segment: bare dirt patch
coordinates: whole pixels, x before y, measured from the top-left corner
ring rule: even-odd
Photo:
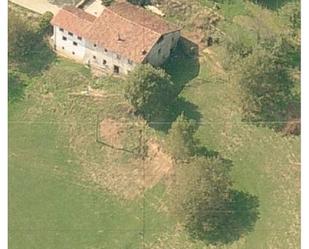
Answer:
[[[143,161],[141,157],[130,157],[125,163],[119,159],[121,156],[119,151],[111,149],[107,151],[106,157],[109,158],[109,162],[102,165],[96,164],[98,165],[84,165],[86,179],[87,179],[93,182],[98,186],[109,191],[123,199],[131,200],[140,197],[144,191],[153,187],[163,179],[167,180],[171,178],[173,172],[174,166],[172,158],[164,152],[158,142],[152,139],[147,142],[147,154]],[[114,140],[118,135],[118,127],[112,127],[110,134],[114,134],[114,136],[110,135]],[[114,120],[105,120],[104,124],[110,126],[114,123]]]
[[[100,124],[100,136],[104,143],[106,143],[112,146],[115,146],[120,147],[122,143],[122,138],[121,138],[124,132],[124,124],[121,123],[110,118],[105,118],[107,119],[102,120]]]
[[[159,143],[154,140],[148,140],[147,145],[148,149],[147,156],[143,164],[143,167],[145,175],[144,179],[139,179],[144,186],[146,188],[150,188],[156,185],[161,179],[172,175],[174,167],[173,166],[173,161],[172,157],[163,151],[161,145],[160,147]]]

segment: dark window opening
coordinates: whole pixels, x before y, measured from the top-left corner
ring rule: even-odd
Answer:
[[[96,56],[93,55],[93,59],[96,59]]]
[[[65,30],[62,28],[60,28],[60,31],[63,32]]]
[[[106,49],[103,50],[106,52],[108,52],[108,50]]]
[[[133,63],[133,61],[129,59],[128,62],[128,64],[132,65]]]
[[[121,56],[117,54],[116,57],[117,59],[121,59]]]
[[[68,38],[64,36],[63,35],[62,40],[66,41],[67,39]]]
[[[108,62],[104,59],[103,61],[103,65],[106,65],[107,63]]]
[[[61,48],[64,50],[64,47]]]
[[[164,38],[165,37],[161,36],[158,41],[158,43],[162,42]]]
[[[82,40],[82,37],[78,36],[77,38],[80,40]]]
[[[73,45],[76,46],[78,45],[77,42],[73,42]]]
[[[114,65],[114,72],[115,74],[119,74],[120,69],[119,66]]]
[[[67,33],[71,36],[73,36],[73,33],[69,32]]]
[[[95,44],[92,46],[96,47],[98,45]]]
[[[75,55],[75,52],[73,50],[72,54]]]

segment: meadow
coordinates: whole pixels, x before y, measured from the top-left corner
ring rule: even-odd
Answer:
[[[241,118],[241,105],[238,87],[206,57],[198,61],[186,56],[173,57],[164,67],[178,87],[181,98],[177,105],[171,107],[168,119],[157,121],[164,122],[163,127],[154,122],[148,125],[133,115],[127,102],[123,96],[123,79],[106,76],[95,78],[88,68],[66,59],[48,56],[45,50],[31,59],[30,67],[25,67],[28,73],[27,84],[20,88],[10,90],[13,97],[9,104],[9,242],[12,249],[78,248],[97,249],[101,248],[198,249],[291,249],[300,247],[300,137],[275,132],[261,124],[243,122]],[[145,167],[133,149],[139,145],[138,131],[142,130],[146,139],[154,140],[160,145],[166,135],[166,131],[177,114],[183,111],[189,117],[199,122],[197,138],[204,147],[221,155],[232,162],[232,178],[236,189],[257,196],[259,203],[259,218],[252,231],[238,240],[225,245],[209,245],[189,238],[181,226],[170,216],[166,207],[166,178],[150,179],[146,189],[143,176]],[[116,150],[98,141],[98,123],[107,119],[120,120],[123,124],[121,132],[121,143],[130,150]],[[226,4],[221,11],[231,17],[245,12],[240,8]],[[212,47],[212,51],[221,50],[220,45]],[[44,67],[35,66],[44,63]],[[234,2],[242,5],[241,1]]]

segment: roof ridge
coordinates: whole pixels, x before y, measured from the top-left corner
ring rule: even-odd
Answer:
[[[81,12],[82,14],[82,11],[84,15],[84,13],[86,14],[93,17],[94,19],[94,21],[97,17],[87,12],[82,9],[75,7],[76,6],[65,5],[64,7],[59,10],[64,10],[64,11],[73,15],[78,18],[82,19],[90,23],[92,23],[94,22],[89,20],[86,18],[82,18],[84,17],[80,16],[75,12],[69,11],[66,7],[74,9]]]
[[[141,24],[128,19],[129,18],[126,18],[112,10],[113,9],[107,8],[104,11],[103,9],[102,15],[103,13],[103,12],[107,10],[113,13],[123,19],[131,23],[146,29],[161,36],[162,34],[154,30],[149,28],[144,25]]]

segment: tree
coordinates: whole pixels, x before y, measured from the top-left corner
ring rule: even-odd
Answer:
[[[114,1],[115,0],[101,0],[102,5],[107,6],[107,7],[111,5]]]
[[[244,119],[255,122],[265,122],[270,126],[274,128],[281,128],[282,122],[286,121],[288,114],[288,108],[292,95],[293,82],[290,75],[291,57],[289,54],[291,50],[288,43],[283,40],[279,40],[274,42],[265,43],[255,49],[252,54],[242,60],[238,66],[239,82],[242,92],[242,106]]]
[[[197,127],[195,121],[187,119],[183,113],[173,122],[173,123],[169,131],[168,132],[167,141],[168,147],[170,151],[174,158],[182,160],[184,160],[194,155],[195,149],[196,147],[194,137]]]
[[[152,2],[149,0],[126,0],[130,3],[135,5],[146,6],[144,5],[148,5]]]
[[[52,25],[50,23],[53,17],[53,13],[49,11],[48,11],[41,15],[39,19],[38,30],[37,32],[41,35],[50,34],[52,33]]]
[[[230,171],[230,165],[224,160],[219,158],[211,159],[204,157],[196,157],[191,159],[189,164],[179,164],[176,170],[176,184],[172,187],[170,203],[170,209],[179,221],[183,222],[190,235],[194,238],[207,241],[211,241],[215,237],[220,236],[222,221],[222,211],[226,210],[226,204],[230,196],[230,189],[232,185],[229,173]]]
[[[192,238],[197,240],[201,240],[211,244],[226,244],[237,240],[244,235],[253,230],[255,224],[259,217],[259,201],[257,197],[245,192],[239,191],[232,189],[232,183],[230,175],[230,170],[232,165],[231,161],[216,157],[211,159],[206,157],[193,157],[188,164],[182,163],[177,165],[176,172],[176,183],[171,186],[169,204],[170,210],[177,220],[182,223]]]
[[[20,16],[16,14],[11,10],[9,10],[8,37],[8,49],[9,59],[12,59],[18,61],[22,60],[26,56],[33,53],[33,49],[39,41],[39,38],[37,34],[34,30],[29,24],[29,23]]]
[[[143,64],[136,67],[134,71],[129,75],[125,88],[125,96],[127,100],[131,103],[136,110],[138,114],[140,114],[148,120],[162,112],[175,97],[174,89],[174,85],[169,76],[165,71],[161,69],[157,69],[148,64]]]

